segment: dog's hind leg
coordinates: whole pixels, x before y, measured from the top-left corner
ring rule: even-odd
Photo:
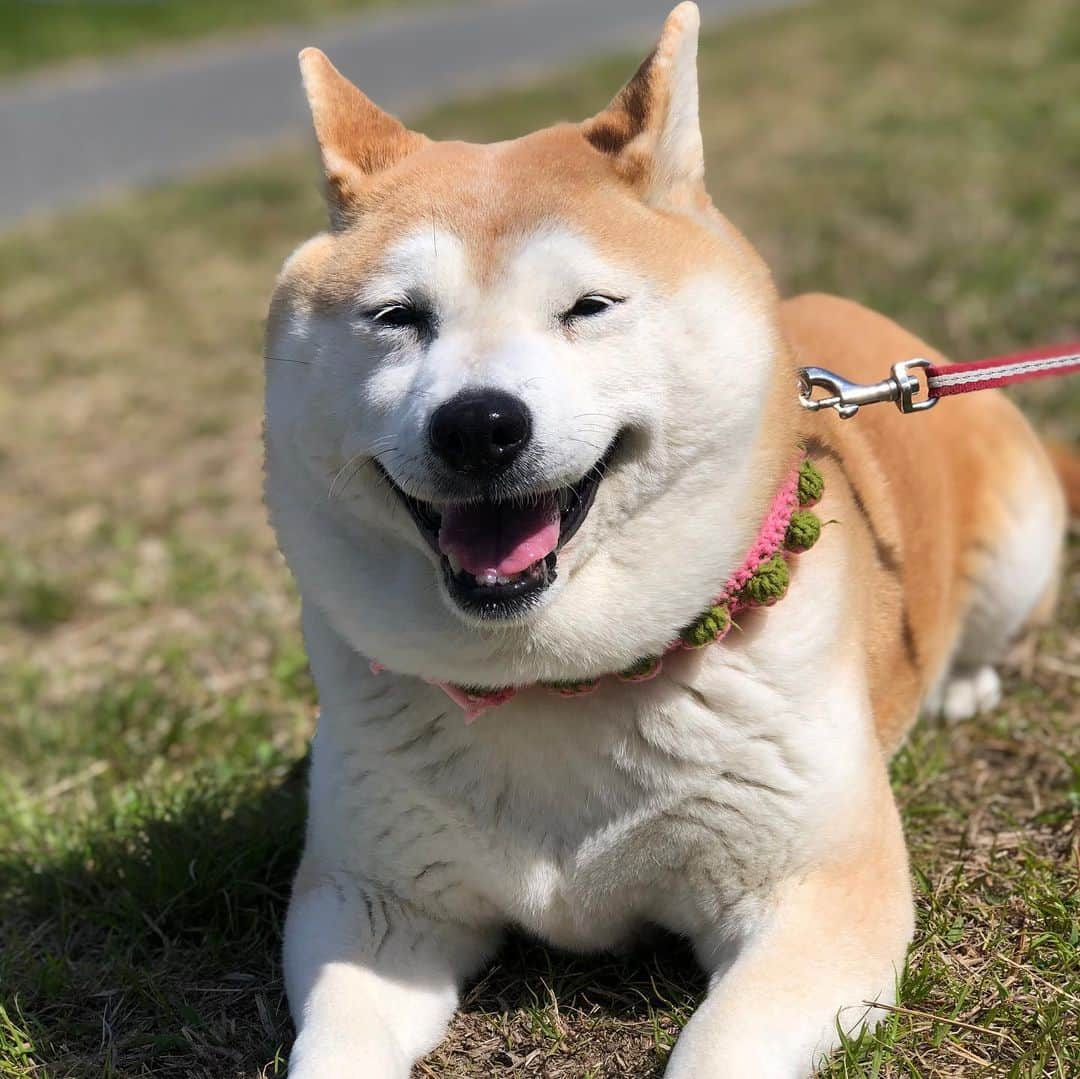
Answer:
[[[301,868],[287,917],[284,962],[287,991],[298,1032],[289,1062],[289,1079],[408,1079],[414,1062],[438,1044],[457,1005],[460,982],[481,964],[497,942],[490,935],[434,920],[384,895],[349,872],[321,872],[310,864]]]
[[[1064,497],[1051,465],[1037,446],[1026,449],[1019,468],[994,492],[995,497],[965,553],[961,573],[969,592],[961,631],[946,673],[927,700],[926,711],[959,721],[994,708],[1000,701],[1001,687],[996,668],[1012,644],[1028,630],[1047,621],[1053,611],[1059,577],[1065,520]]]

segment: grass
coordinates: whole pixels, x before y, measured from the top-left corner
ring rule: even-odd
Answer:
[[[0,7],[0,78],[75,59],[98,58],[127,53],[142,48],[287,23],[305,23],[361,9],[388,7],[401,0],[6,0]]]
[[[78,214],[0,239],[0,588],[0,906],[0,1077],[280,1077],[291,1036],[278,967],[280,924],[303,821],[302,761],[316,706],[296,626],[297,602],[259,505],[260,325],[271,280],[286,250],[322,223],[313,161],[300,153]],[[1078,334],[1080,315],[1080,27],[1065,0],[916,0],[906,5],[846,0],[743,21],[708,37],[703,48],[703,108],[714,196],[770,258],[786,291],[820,287],[862,299],[894,315],[961,359]],[[989,718],[948,728],[924,724],[893,765],[918,886],[919,930],[898,1010],[879,1034],[844,1048],[828,1076],[1073,1076],[1080,1074],[1080,721],[1080,546],[1074,539],[1061,619],[1009,673],[1006,703]],[[621,959],[571,959],[516,939],[469,995],[445,1045],[418,1070],[421,1076],[659,1077],[665,1055],[704,987],[681,946],[665,938]],[[433,133],[495,138],[599,107],[631,67],[623,58],[499,98],[449,106],[424,120]],[[1046,432],[1075,439],[1080,418],[1080,381],[1038,384],[1021,398]]]

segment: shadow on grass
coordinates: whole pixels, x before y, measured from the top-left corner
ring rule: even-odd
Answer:
[[[462,1008],[465,1013],[500,1013],[551,1005],[551,991],[561,1010],[583,1013],[600,1010],[611,1019],[632,1021],[646,1019],[661,1008],[681,1008],[705,989],[705,978],[685,941],[657,929],[641,936],[627,951],[616,954],[580,955],[549,948],[523,933],[512,933],[492,964],[466,992]]]
[[[268,777],[196,777],[174,794],[141,799],[134,794],[37,863],[18,850],[0,854],[0,899],[5,913],[0,933],[0,1004],[29,1042],[28,1059],[49,1073],[68,1076],[282,1076],[292,1033],[279,970],[281,931],[290,884],[300,852],[305,808],[306,761]],[[583,1029],[638,1027],[645,1031],[680,1010],[701,981],[686,947],[666,935],[645,939],[626,956],[580,957],[552,951],[515,934],[481,978],[466,992],[460,1021],[520,1025],[523,1043],[545,1042],[544,1025],[564,1014],[588,1019]],[[654,1034],[663,1049],[666,1036],[658,1027]],[[28,849],[48,847],[36,836]]]
[[[14,851],[0,855],[0,898],[5,913],[0,936],[0,1003],[28,1035],[32,1059],[51,1074],[70,1076],[196,1076],[255,1075],[259,1066],[280,1059],[290,1033],[279,973],[280,933],[288,891],[300,850],[304,810],[304,767],[272,777],[198,777],[167,797],[130,795],[107,816],[36,863]]]
[[[466,993],[457,1027],[470,1032],[497,1031],[502,1047],[493,1049],[484,1062],[507,1069],[504,1074],[516,1076],[633,1075],[646,1079],[659,1079],[678,1033],[705,990],[706,980],[685,941],[659,930],[649,930],[626,951],[613,955],[576,955],[547,948],[523,934],[512,934],[492,965]]]

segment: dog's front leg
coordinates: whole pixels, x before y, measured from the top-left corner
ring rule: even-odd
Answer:
[[[286,923],[284,957],[286,988],[298,1032],[288,1066],[290,1079],[408,1079],[413,1063],[439,1042],[457,1005],[459,984],[490,953],[496,942],[492,934],[435,921],[347,872],[324,872],[305,865],[298,876]]]
[[[779,887],[762,922],[723,962],[709,963],[709,956],[726,954],[711,934],[696,941],[698,954],[713,968],[709,993],[678,1039],[664,1079],[804,1079],[839,1042],[838,1028],[849,1035],[884,1018],[884,1010],[870,1007],[866,1002],[892,1003],[913,927],[912,904],[906,852],[895,805],[881,763],[874,762],[881,772],[875,783],[875,793],[859,814],[853,813],[831,847],[831,856]]]

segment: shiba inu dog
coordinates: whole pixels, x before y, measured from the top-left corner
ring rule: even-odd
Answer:
[[[993,705],[1000,691],[993,667],[1010,641],[1052,607],[1066,511],[1054,471],[1024,418],[996,392],[955,400],[919,418],[880,409],[849,422],[799,409],[795,370],[809,361],[870,381],[897,359],[937,354],[897,325],[851,302],[819,295],[779,302],[766,266],[706,195],[696,73],[698,9],[684,2],[668,18],[656,49],[603,113],[493,146],[430,142],[380,110],[313,49],[300,60],[325,170],[331,226],[287,259],[271,305],[267,345],[266,494],[274,525],[302,594],[304,631],[322,707],[312,755],[309,828],[286,925],[285,976],[298,1033],[289,1068],[294,1079],[400,1078],[441,1039],[464,981],[480,969],[511,925],[566,949],[612,949],[644,922],[687,936],[710,977],[708,995],[679,1038],[667,1068],[668,1079],[807,1076],[845,1033],[876,1023],[893,997],[913,927],[908,861],[885,765],[924,702],[957,717]],[[779,551],[799,519],[818,541],[796,560]],[[802,507],[819,498],[817,523]]]

